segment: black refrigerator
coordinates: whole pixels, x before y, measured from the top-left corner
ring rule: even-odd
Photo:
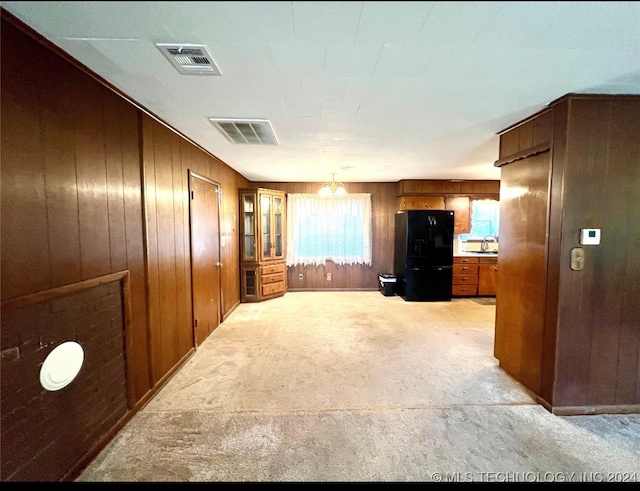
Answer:
[[[451,301],[452,293],[454,211],[447,210],[408,210],[396,212],[395,219],[394,274],[396,278],[396,293],[406,301]]]

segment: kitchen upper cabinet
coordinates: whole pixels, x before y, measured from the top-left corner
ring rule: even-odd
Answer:
[[[438,210],[445,210],[445,197],[436,195],[408,195],[398,197],[398,210],[417,210],[421,209]]]
[[[455,214],[454,234],[466,234],[471,232],[471,204],[473,200],[499,199],[500,180],[485,180],[481,181],[467,180],[403,180],[398,182],[397,195],[397,207],[398,211],[405,210],[430,209],[435,210],[452,210]]]
[[[286,235],[286,208],[285,193],[281,191],[260,188],[253,190],[239,190],[241,225],[240,229],[241,265],[241,302],[259,301],[283,295],[286,290],[286,266],[285,262],[286,248],[285,239]]]
[[[454,233],[457,234],[469,233],[471,228],[470,223],[470,196],[447,196],[445,200],[445,209],[454,211]]]

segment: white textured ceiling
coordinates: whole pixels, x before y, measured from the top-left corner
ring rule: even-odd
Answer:
[[[402,179],[499,179],[497,132],[531,114],[567,93],[640,94],[640,2],[88,2],[28,2],[4,1],[0,5],[147,109],[252,181],[325,181],[335,172],[337,180],[348,182],[393,182]],[[156,47],[156,43],[205,44],[221,70],[222,76],[181,75]],[[230,143],[208,119],[212,117],[269,119],[280,145],[241,145]]]

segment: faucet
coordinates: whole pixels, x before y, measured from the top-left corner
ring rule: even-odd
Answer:
[[[484,237],[481,244],[481,250],[482,252],[486,252],[488,248],[488,239],[491,238],[497,243],[498,242],[498,238],[492,235],[488,235]]]

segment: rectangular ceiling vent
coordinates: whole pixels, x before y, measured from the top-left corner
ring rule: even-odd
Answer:
[[[241,144],[249,144],[266,145],[270,144],[277,145],[279,144],[270,122],[264,119],[242,119],[220,118],[209,118],[212,123],[220,129],[223,133],[232,143]]]
[[[188,44],[171,44],[157,43],[156,45],[178,71],[184,74],[192,74],[221,75],[221,71],[214,61],[213,58],[204,45]]]

